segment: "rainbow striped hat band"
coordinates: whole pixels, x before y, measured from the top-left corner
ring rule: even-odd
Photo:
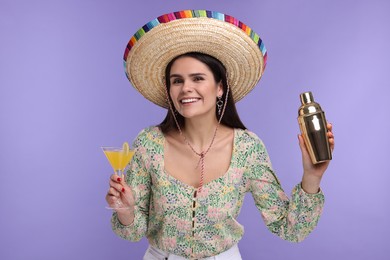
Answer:
[[[259,35],[246,25],[232,16],[213,11],[199,10],[186,10],[162,15],[147,23],[133,35],[127,45],[124,55],[124,65],[127,77],[133,86],[146,98],[159,106],[167,108],[164,80],[166,66],[174,57],[190,52],[198,52],[210,55],[220,60],[227,70],[229,83],[234,101],[239,101],[257,85],[266,67],[267,51]]]

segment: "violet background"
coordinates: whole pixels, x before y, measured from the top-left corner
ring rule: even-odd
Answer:
[[[245,227],[245,235],[239,245],[244,259],[389,259],[390,251],[388,235],[390,230],[388,193],[389,173],[388,167],[390,139],[388,133],[390,125],[388,103],[390,94],[389,81],[390,1],[344,1],[274,0],[264,1],[192,0],[94,1],[90,0],[36,1],[0,0],[0,237],[0,259],[96,259],[141,259],[147,246],[145,239],[138,243],[131,243],[114,236],[109,223],[111,212],[105,209],[105,196],[111,169],[100,148],[103,145],[119,145],[124,141],[131,141],[142,128],[159,123],[166,112],[147,101],[131,87],[124,74],[122,62],[123,51],[132,34],[147,22],[162,14],[185,9],[202,9],[213,10],[233,15],[254,29],[264,41],[270,57],[265,73],[259,85],[237,106],[243,122],[263,139],[282,184],[288,194],[301,178],[301,166],[297,135],[299,130],[296,118],[300,93],[310,90],[326,112],[328,121],[333,122],[336,141],[334,158],[322,182],[322,188],[326,196],[326,206],[317,228],[303,243],[295,244],[284,241],[267,231],[250,195],[246,198],[239,220]]]

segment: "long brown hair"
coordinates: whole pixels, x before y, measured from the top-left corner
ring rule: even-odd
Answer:
[[[207,54],[200,53],[196,52],[190,52],[178,56],[171,60],[167,66],[165,70],[165,83],[169,94],[170,90],[170,74],[171,68],[174,62],[178,59],[182,57],[191,57],[198,60],[208,66],[208,67],[212,72],[216,83],[222,82],[223,90],[222,100],[224,101],[226,98],[227,88],[227,84],[226,69],[221,62],[217,59]],[[246,128],[239,117],[236,108],[233,98],[230,90],[228,93],[226,108],[220,123],[229,127],[235,128],[239,128],[245,130]],[[169,107],[165,118],[158,126],[164,134],[172,130],[177,128],[173,115]],[[179,125],[182,129],[184,126],[184,117],[178,113],[175,115]],[[216,116],[218,120],[220,116],[218,114],[216,109]],[[170,96],[169,97],[171,104],[173,103]]]

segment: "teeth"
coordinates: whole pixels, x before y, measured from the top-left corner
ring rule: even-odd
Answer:
[[[199,99],[193,98],[188,98],[190,99],[185,99],[181,100],[181,103],[190,103],[195,102]]]

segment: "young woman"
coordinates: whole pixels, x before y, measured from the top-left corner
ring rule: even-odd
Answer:
[[[204,36],[206,25],[221,30],[216,39],[232,32],[238,34],[232,37],[254,40],[245,33],[235,32],[238,23],[220,19],[217,13],[211,12],[191,11],[191,18],[179,12],[166,21],[163,16],[158,18],[159,24],[148,30],[125,54],[127,74],[133,85],[149,100],[168,109],[167,116],[160,125],[144,129],[138,136],[134,144],[136,151],[125,178],[114,174],[110,177],[110,188],[105,200],[113,207],[119,200],[125,207],[116,210],[112,219],[113,231],[123,238],[136,242],[146,235],[150,245],[143,259],[241,259],[237,244],[243,235],[243,227],[236,221],[246,192],[251,192],[268,229],[284,239],[297,242],[302,241],[316,226],[322,210],[324,198],[320,188],[320,181],[330,162],[313,166],[301,135],[298,139],[302,154],[303,166],[302,182],[294,188],[291,200],[284,192],[272,168],[265,146],[257,136],[245,128],[236,111],[235,102],[245,96],[260,78],[265,66],[265,52],[257,41],[255,54],[249,54],[240,61],[240,56],[226,54],[227,50],[237,49],[237,53],[249,53],[247,48],[255,48],[243,44],[238,48],[227,42],[219,44]],[[152,51],[168,53],[163,59],[155,56],[162,71],[154,72],[142,58]],[[249,70],[242,64],[254,57],[258,60],[249,62],[256,65],[249,74],[243,70]],[[332,150],[334,146],[332,126],[328,124],[328,136]],[[158,82],[158,77],[162,80],[156,87],[147,86],[141,82]],[[158,50],[152,45],[165,43],[164,48]],[[186,47],[188,51],[180,50],[178,43]],[[186,42],[185,32],[189,34],[188,39],[196,37]],[[144,63],[135,65],[140,59]],[[205,47],[205,40],[210,42]]]

